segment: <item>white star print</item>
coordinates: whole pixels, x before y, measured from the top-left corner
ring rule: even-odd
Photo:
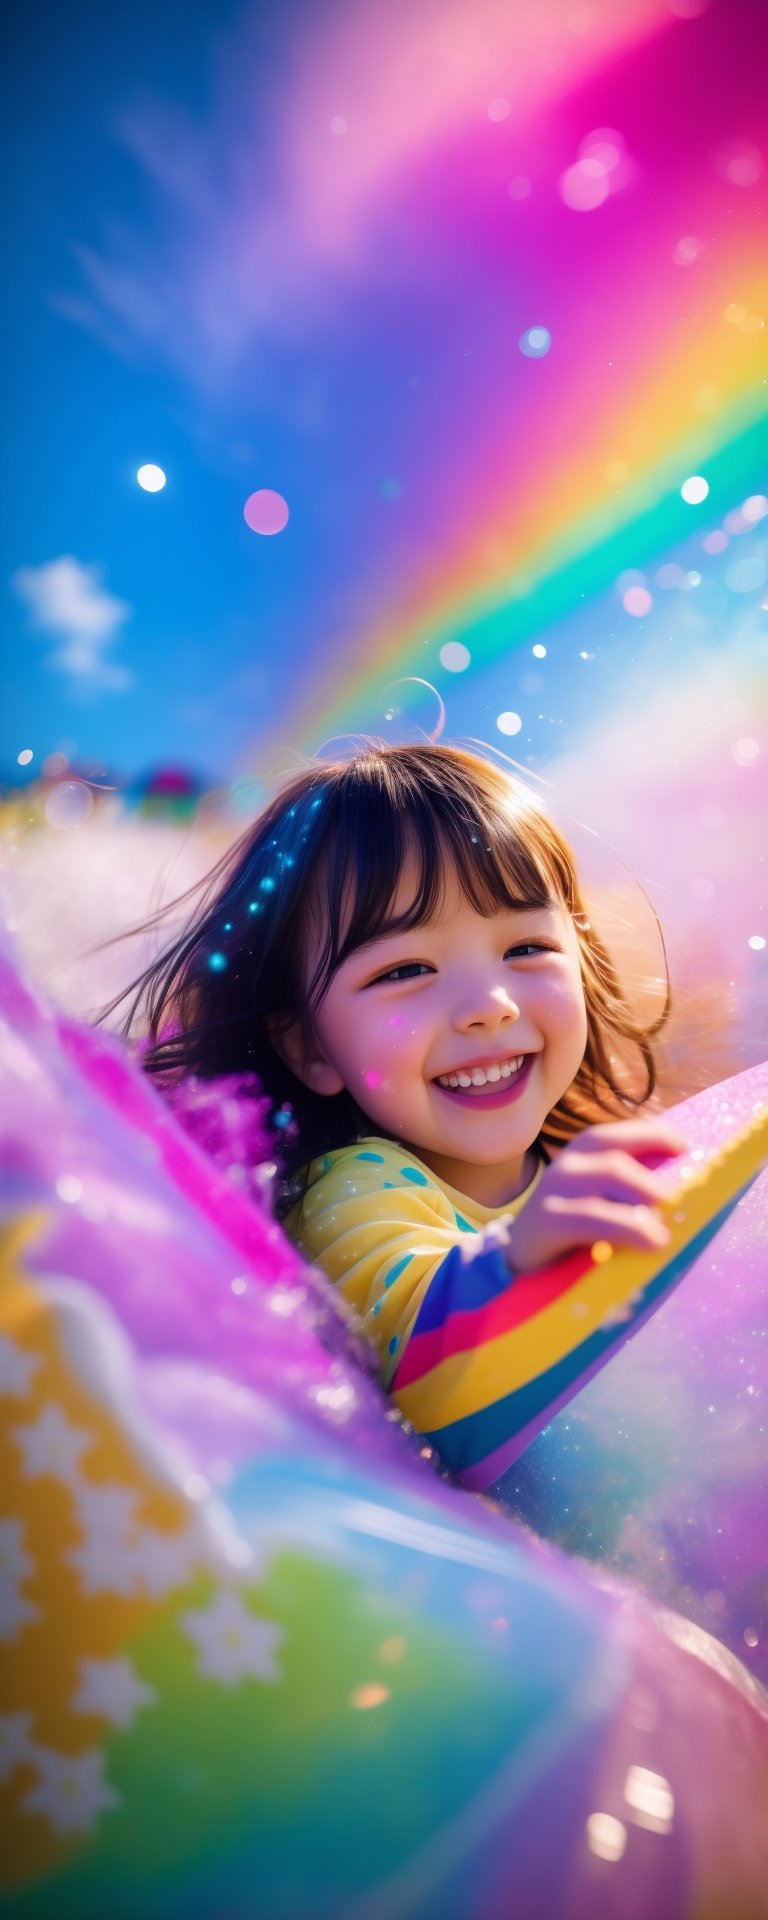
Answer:
[[[81,1479],[76,1490],[77,1514],[84,1536],[82,1544],[68,1552],[66,1557],[79,1573],[84,1591],[88,1593],[111,1592],[127,1596],[137,1591],[138,1571],[134,1541],[134,1519],[138,1496],[134,1489],[117,1482],[96,1485]]]
[[[139,1678],[131,1661],[126,1656],[118,1656],[112,1659],[80,1659],[81,1684],[70,1702],[74,1711],[87,1714],[96,1714],[113,1724],[126,1727],[131,1725],[139,1708],[153,1703],[157,1698],[156,1691]]]
[[[34,1563],[25,1551],[24,1542],[25,1527],[21,1518],[10,1518],[0,1521],[0,1581],[22,1582],[35,1572]]]
[[[14,1642],[21,1628],[30,1622],[39,1618],[40,1609],[22,1594],[18,1587],[4,1576],[0,1581],[0,1642]]]
[[[128,1543],[96,1534],[87,1538],[82,1545],[67,1552],[63,1557],[78,1571],[83,1591],[88,1594],[111,1593],[126,1596],[134,1594],[137,1589],[137,1572],[134,1548]]]
[[[24,1712],[17,1712],[10,1714],[0,1715],[0,1781],[6,1781],[19,1766],[29,1759],[32,1751],[32,1744],[30,1740],[31,1714]]]
[[[21,1627],[39,1616],[39,1609],[21,1593],[21,1586],[35,1571],[34,1563],[24,1549],[24,1526],[20,1519],[10,1518],[0,1522],[0,1641],[11,1642],[15,1640]]]
[[[80,1454],[91,1444],[91,1435],[72,1426],[58,1405],[47,1403],[34,1423],[12,1429],[12,1437],[24,1455],[23,1473],[27,1477],[51,1476],[73,1486],[78,1484]]]
[[[191,1530],[167,1533],[149,1526],[143,1526],[138,1534],[134,1551],[133,1561],[139,1588],[154,1597],[161,1597],[186,1584],[192,1567],[200,1558]]]
[[[77,1488],[77,1516],[85,1535],[95,1534],[114,1543],[126,1543],[131,1537],[138,1497],[134,1488],[117,1483],[103,1483],[98,1485],[82,1480]]]
[[[102,1753],[95,1749],[73,1757],[43,1748],[35,1748],[34,1758],[39,1780],[22,1802],[25,1812],[43,1815],[57,1833],[92,1830],[97,1814],[120,1803],[120,1797],[104,1778],[104,1762]]]
[[[283,1629],[275,1623],[255,1617],[236,1595],[220,1590],[210,1608],[180,1616],[179,1625],[199,1649],[198,1672],[229,1686],[237,1685],[244,1677],[258,1678],[266,1682],[278,1682],[281,1676],[273,1654],[283,1637]]]
[[[17,1399],[26,1398],[31,1377],[40,1365],[40,1356],[26,1351],[19,1346],[5,1335],[0,1335],[0,1397],[6,1396]]]

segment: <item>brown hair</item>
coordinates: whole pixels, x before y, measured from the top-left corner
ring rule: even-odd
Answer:
[[[668,980],[663,1011],[645,1028],[627,1002],[608,952],[590,924],[570,847],[532,789],[476,754],[442,744],[394,745],[373,742],[347,761],[315,763],[289,782],[201,885],[183,898],[202,895],[185,932],[108,1008],[133,995],[123,1031],[130,1035],[142,1018],[150,1040],[142,1063],[153,1076],[255,1074],[280,1121],[288,1113],[293,1122],[282,1156],[286,1176],[315,1156],[370,1132],[371,1123],[348,1092],[329,1097],[313,1093],[280,1061],[268,1029],[301,1021],[306,1033],[337,969],[353,951],[387,927],[413,927],[430,917],[439,902],[446,858],[451,859],[465,897],[480,914],[558,903],[572,916],[578,940],[587,1016],[587,1047],[575,1079],[548,1116],[539,1140],[545,1149],[559,1148],[587,1125],[634,1111],[649,1100],[657,1083],[653,1043],[670,1011]],[[396,924],[388,919],[408,852],[415,853],[419,880],[412,903]],[[279,1211],[296,1195],[284,1182]],[[144,926],[158,926],[172,906]]]

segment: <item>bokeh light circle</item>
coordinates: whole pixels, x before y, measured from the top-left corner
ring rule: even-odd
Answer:
[[[669,11],[677,18],[681,20],[696,20],[708,10],[711,0],[668,0]]]
[[[337,137],[341,137],[347,133],[347,122],[343,115],[334,115],[330,122],[330,130],[333,135]]]
[[[606,172],[611,173],[619,167],[624,156],[624,142],[621,134],[611,128],[598,128],[584,138],[580,144],[578,151],[578,161],[589,160],[596,161]]]
[[[755,525],[768,514],[768,497],[762,494],[756,494],[748,497],[743,503],[741,510],[742,515],[749,525]]]
[[[532,648],[533,656],[539,659],[546,657],[547,651],[546,646],[540,643],[535,643]]]
[[[471,662],[471,655],[468,649],[463,643],[456,641],[449,641],[442,646],[439,653],[440,662],[447,671],[455,673],[461,672],[467,669]]]
[[[55,1180],[55,1190],[59,1198],[66,1204],[75,1205],[81,1200],[83,1193],[83,1183],[77,1175],[63,1174]]]
[[[511,103],[506,97],[500,96],[492,99],[487,108],[487,117],[493,122],[502,122],[509,117],[511,110]]]
[[[551,336],[547,328],[541,325],[531,326],[520,338],[519,343],[520,350],[526,357],[541,358],[547,355],[551,346]]]
[[[693,265],[701,256],[703,250],[703,242],[694,236],[681,237],[674,248],[672,257],[675,264],[685,267]]]
[[[638,586],[631,586],[624,593],[622,597],[622,603],[626,612],[634,617],[643,617],[651,610],[653,603],[652,596],[646,587]]]
[[[737,508],[725,514],[722,527],[728,536],[739,536],[750,530],[750,523],[746,518],[741,508]]]
[[[741,766],[751,766],[760,756],[760,747],[758,741],[750,736],[744,736],[737,739],[731,750],[733,759]]]
[[[586,1824],[586,1834],[588,1847],[597,1857],[610,1862],[615,1862],[622,1858],[627,1844],[627,1829],[623,1822],[613,1815],[598,1811],[589,1815]],[[594,1246],[592,1252],[594,1258]]]
[[[243,511],[246,523],[253,532],[265,536],[272,536],[281,532],[286,526],[289,516],[289,508],[283,496],[275,490],[265,488],[254,491],[246,500]]]
[[[759,935],[751,935],[748,940],[748,944],[751,949],[755,951],[761,951],[765,949],[766,941],[764,937]]]
[[[93,796],[89,787],[84,782],[73,780],[61,782],[52,789],[45,801],[45,816],[50,825],[61,830],[78,828],[90,817],[94,805]]]
[[[739,188],[748,188],[756,184],[764,170],[764,162],[762,152],[753,143],[744,139],[738,139],[719,147],[713,157],[713,163],[716,173],[730,185]]]
[[[529,197],[531,192],[531,183],[526,175],[516,175],[510,181],[508,187],[509,197],[517,201],[521,201]]]
[[[589,157],[575,163],[562,173],[559,180],[559,192],[564,203],[572,210],[582,212],[595,210],[608,198],[610,191],[610,179],[608,171],[601,161]]]
[[[703,538],[701,544],[704,551],[711,555],[718,555],[726,549],[729,543],[729,535],[721,529],[715,529]]]
[[[683,483],[680,489],[682,499],[688,504],[699,504],[707,498],[709,493],[709,484],[702,475],[694,475],[687,478]]]
[[[141,489],[150,493],[160,492],[165,486],[167,476],[162,468],[152,463],[142,465],[137,471],[136,478]]]
[[[627,568],[620,573],[615,582],[616,590],[622,598],[628,588],[639,587],[643,588],[647,586],[647,577],[641,570]]]
[[[25,766],[29,764],[33,757],[33,750],[29,749],[23,749],[17,756],[17,761],[20,766]]]
[[[497,716],[496,724],[499,731],[508,736],[513,736],[520,732],[523,724],[521,716],[513,711],[504,711]]]

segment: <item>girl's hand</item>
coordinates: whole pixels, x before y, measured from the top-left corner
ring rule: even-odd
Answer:
[[[663,1116],[598,1125],[585,1130],[560,1151],[544,1172],[535,1191],[518,1216],[508,1222],[507,1259],[513,1272],[526,1272],[545,1265],[577,1247],[603,1240],[614,1246],[648,1250],[665,1245],[671,1238],[656,1209],[664,1190],[653,1172],[643,1162],[644,1157],[657,1160],[686,1151],[686,1142]]]

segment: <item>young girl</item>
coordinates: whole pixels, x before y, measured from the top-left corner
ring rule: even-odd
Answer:
[[[276,1125],[288,1125],[277,1204],[287,1232],[342,1290],[379,1348],[382,1381],[389,1386],[426,1299],[461,1259],[464,1304],[595,1240],[648,1251],[670,1238],[655,1209],[661,1191],[647,1161],[683,1150],[684,1143],[662,1116],[637,1117],[656,1086],[652,1042],[669,1009],[647,1033],[626,1003],[609,958],[586,916],[571,852],[535,794],[489,762],[446,745],[372,745],[345,763],[318,763],[292,780],[210,877],[199,911],[180,940],[138,981],[126,1029],[144,1011],[151,1042],[143,1063],[153,1075],[255,1073],[271,1099]]]

